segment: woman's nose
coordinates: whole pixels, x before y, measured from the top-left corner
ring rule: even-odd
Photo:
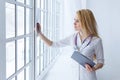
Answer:
[[[74,24],[75,25],[76,25],[75,21]]]

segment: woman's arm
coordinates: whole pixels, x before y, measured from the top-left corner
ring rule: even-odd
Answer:
[[[51,46],[53,42],[53,41],[50,40],[45,36],[41,33],[38,34],[39,36],[43,41],[45,43],[49,46]]]
[[[53,42],[54,41],[49,40],[46,36],[45,37],[43,33],[42,35],[41,28],[41,26],[38,22],[36,25],[36,29],[37,33],[39,36],[43,41],[45,43],[49,46],[51,46]]]
[[[95,52],[97,64],[92,68],[87,64],[85,66],[88,71],[94,71],[99,69],[103,67],[104,63],[104,53],[103,49],[102,40],[99,38],[96,43],[95,48]]]
[[[36,26],[36,31],[41,39],[42,39],[44,43],[45,43],[49,46],[59,48],[60,47],[64,47],[70,45],[71,45],[73,38],[75,34],[73,34],[59,41],[55,42],[54,42],[50,40],[45,36],[44,35],[43,33],[42,35],[41,28],[41,27],[39,23],[37,23]]]
[[[93,68],[94,71],[99,69],[103,67],[103,63],[97,63]]]

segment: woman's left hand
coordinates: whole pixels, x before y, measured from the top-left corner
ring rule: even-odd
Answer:
[[[89,64],[85,64],[85,67],[87,71],[92,72],[90,71],[95,71],[95,68],[90,66]]]

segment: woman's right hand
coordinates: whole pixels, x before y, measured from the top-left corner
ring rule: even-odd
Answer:
[[[38,23],[36,23],[36,30],[38,34],[41,34],[41,25]]]
[[[37,29],[35,29],[41,40],[42,38],[43,42],[44,42],[49,46],[51,46],[53,42],[50,40],[45,36],[44,35],[43,33],[42,35],[41,29],[41,25],[38,23],[36,23],[36,27],[35,28]]]

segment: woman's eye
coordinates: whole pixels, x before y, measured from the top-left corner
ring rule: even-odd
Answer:
[[[79,22],[79,20],[75,21],[78,22]]]
[[[79,20],[78,19],[74,19],[75,22],[79,22]]]
[[[74,21],[77,22],[79,22],[79,20]]]

